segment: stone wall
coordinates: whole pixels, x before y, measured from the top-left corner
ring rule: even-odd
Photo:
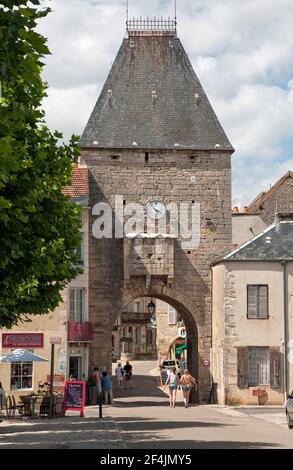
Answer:
[[[166,151],[148,152],[147,160],[144,152],[118,149],[112,151],[85,148],[82,152],[82,162],[89,166],[89,203],[90,209],[89,232],[89,319],[94,323],[94,341],[91,348],[90,364],[94,363],[98,357],[100,365],[105,363],[110,371],[111,363],[111,337],[113,325],[117,316],[129,302],[138,297],[150,296],[166,301],[181,314],[189,331],[188,349],[189,353],[189,368],[199,379],[200,385],[199,398],[203,403],[208,401],[211,384],[210,369],[202,366],[202,358],[210,357],[212,328],[211,305],[211,263],[224,252],[228,251],[231,245],[231,183],[230,152],[206,152]],[[129,281],[124,279],[123,239],[97,239],[92,236],[91,227],[96,218],[92,213],[93,206],[98,202],[108,202],[114,209],[115,195],[123,195],[123,204],[136,202],[145,205],[154,198],[167,202],[200,204],[200,246],[196,248],[184,249],[180,237],[174,243],[174,279],[170,280],[160,276],[152,276],[148,284],[144,276],[130,277]]]

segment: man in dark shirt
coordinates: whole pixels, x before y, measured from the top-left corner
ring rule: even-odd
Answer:
[[[130,388],[131,389],[133,388],[132,383],[132,367],[129,362],[130,361],[127,361],[125,367],[124,365],[125,383],[125,390]]]

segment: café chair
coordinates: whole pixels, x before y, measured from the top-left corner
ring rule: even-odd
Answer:
[[[23,415],[24,408],[24,404],[22,404],[16,403],[16,401],[14,395],[11,396],[8,396],[7,399],[9,411],[9,416],[11,417],[15,417],[15,413],[17,409],[20,415]]]

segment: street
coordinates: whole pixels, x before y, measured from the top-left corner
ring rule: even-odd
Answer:
[[[152,361],[132,361],[134,376],[134,389],[128,391],[122,390],[118,391],[113,377],[115,405],[103,407],[104,418],[99,420],[98,407],[86,407],[84,419],[74,412],[67,412],[65,418],[24,420],[4,420],[0,425],[0,449],[36,448],[41,449],[187,449],[208,449],[219,448],[226,449],[293,448],[293,432],[287,428],[284,410],[280,407],[245,407],[231,408],[212,405],[192,406],[186,410],[183,406],[181,392],[178,392],[178,401],[175,409],[169,409],[168,394],[160,389],[156,368],[156,362]],[[114,369],[118,364],[112,364]]]

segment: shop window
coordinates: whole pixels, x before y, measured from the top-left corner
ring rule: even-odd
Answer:
[[[78,380],[82,380],[82,357],[80,356],[70,356],[69,361],[69,377]]]
[[[33,371],[33,362],[19,362],[17,363],[11,363],[11,390],[24,389],[33,389],[32,383]]]

